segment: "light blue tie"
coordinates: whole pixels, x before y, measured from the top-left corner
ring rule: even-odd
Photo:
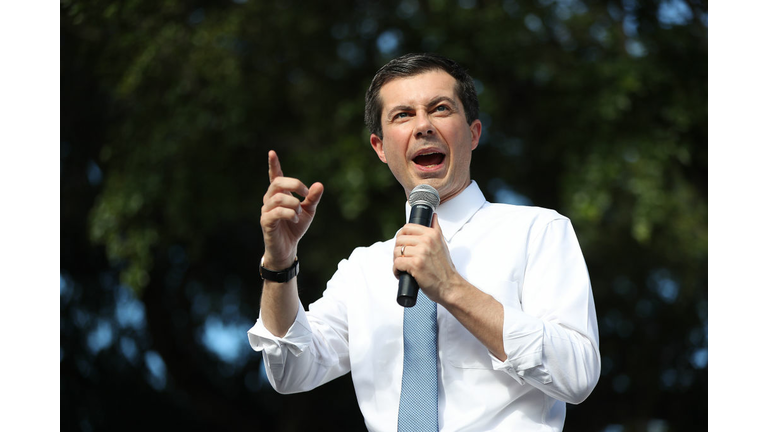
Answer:
[[[438,386],[437,363],[437,315],[436,304],[419,290],[416,304],[412,307],[404,309],[403,331],[404,345],[404,359],[402,383],[398,420],[398,432],[410,431],[417,432],[438,431]]]

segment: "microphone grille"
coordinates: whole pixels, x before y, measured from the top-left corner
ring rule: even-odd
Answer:
[[[409,196],[409,204],[413,207],[419,204],[429,206],[434,211],[440,202],[439,192],[433,187],[425,184],[419,184],[411,192]]]

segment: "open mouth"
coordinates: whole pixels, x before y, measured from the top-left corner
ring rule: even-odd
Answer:
[[[436,152],[431,153],[427,153],[419,155],[413,158],[413,162],[420,166],[425,167],[431,167],[436,166],[441,164],[445,158],[444,154]]]

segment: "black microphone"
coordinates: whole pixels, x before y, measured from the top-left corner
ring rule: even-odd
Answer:
[[[409,196],[409,203],[411,206],[411,211],[409,217],[409,223],[413,223],[428,227],[430,228],[433,214],[440,201],[439,193],[434,187],[424,184],[415,186]],[[397,298],[397,302],[404,307],[413,307],[416,303],[419,287],[415,279],[409,274],[404,272],[399,277],[399,285]]]

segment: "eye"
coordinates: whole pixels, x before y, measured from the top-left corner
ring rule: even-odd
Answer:
[[[394,119],[399,119],[408,117],[408,114],[405,112],[401,112],[396,114],[395,113]]]
[[[446,113],[451,111],[450,107],[446,105],[439,105],[433,110],[436,112],[442,113]]]

